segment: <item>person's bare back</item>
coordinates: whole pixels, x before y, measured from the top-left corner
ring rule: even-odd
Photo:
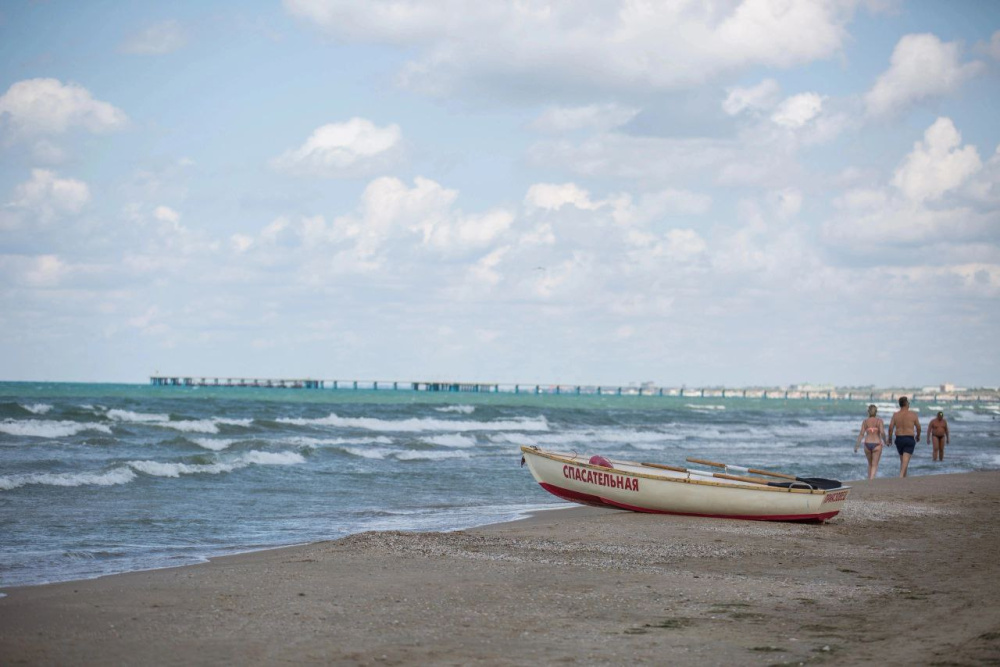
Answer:
[[[897,436],[912,436],[919,440],[920,432],[920,425],[918,415],[907,407],[903,407],[893,415],[889,426],[890,434],[894,431]]]
[[[909,410],[909,400],[904,396],[899,398],[900,410],[894,414],[889,424],[888,435],[890,441],[895,431],[895,445],[900,457],[900,477],[906,477],[909,463],[921,434],[921,428],[918,416],[915,412]]]

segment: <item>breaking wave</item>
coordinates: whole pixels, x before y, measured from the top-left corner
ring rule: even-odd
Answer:
[[[112,433],[110,427],[100,424],[65,421],[27,420],[20,421],[7,419],[0,423],[0,432],[16,436],[20,436],[44,438],[56,438],[72,436],[85,431],[96,431],[108,434]]]
[[[135,473],[127,467],[118,467],[104,473],[34,473],[6,476],[0,476],[0,490],[9,490],[28,485],[43,485],[63,487],[73,487],[86,485],[107,486],[126,484],[132,481],[135,477]]]
[[[300,454],[293,452],[274,452],[252,451],[231,460],[205,464],[191,464],[174,462],[144,461],[130,461],[126,464],[135,470],[152,476],[163,477],[178,477],[182,475],[197,474],[218,474],[232,471],[252,465],[291,465],[304,463],[305,459]]]
[[[278,418],[276,422],[301,426],[329,426],[364,429],[382,432],[460,431],[504,431],[508,430],[523,431],[548,431],[550,426],[544,417],[479,422],[475,421],[442,420],[425,418],[413,418],[398,420],[388,420],[366,417],[355,418],[341,417],[332,412],[328,417],[311,419],[305,418]]]
[[[432,444],[448,447],[457,448],[468,448],[473,447],[477,444],[475,438],[459,434],[445,434],[426,438],[425,439],[426,442]]]
[[[451,413],[471,414],[475,411],[475,407],[470,405],[451,405],[433,408],[438,412]]]

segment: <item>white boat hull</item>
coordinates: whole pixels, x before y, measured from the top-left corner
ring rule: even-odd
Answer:
[[[799,488],[788,488],[712,478],[710,472],[698,474],[660,470],[637,463],[613,461],[613,468],[590,464],[584,456],[545,452],[529,447],[521,447],[523,456],[535,480],[546,490],[561,498],[582,504],[613,507],[640,512],[757,520],[822,522],[838,514],[850,491],[849,486],[826,490]]]

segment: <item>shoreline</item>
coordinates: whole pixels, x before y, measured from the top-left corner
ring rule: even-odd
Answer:
[[[373,532],[432,533],[446,534],[452,532],[465,531],[511,523],[517,523],[532,518],[535,514],[558,510],[565,510],[581,507],[567,502],[566,504],[522,510],[521,515],[515,518],[476,524],[463,528],[435,530],[382,530],[362,531],[328,539],[306,542],[275,545],[243,550],[237,547],[232,547],[239,550],[233,552],[202,556],[196,561],[171,565],[166,565],[100,574],[89,577],[62,579],[5,586],[0,583],[0,598],[5,597],[11,590],[97,580],[111,577],[204,565],[219,559],[271,551],[331,543],[359,534]]]
[[[466,664],[472,662],[516,664],[563,661],[591,663],[770,664],[781,662],[979,663],[1000,658],[1000,572],[993,555],[1000,551],[1000,470],[851,482],[852,496],[839,516],[821,526],[635,514],[611,509],[567,506],[537,511],[522,519],[444,533],[367,532],[331,541],[223,556],[206,563],[9,589],[0,601],[0,653],[9,663],[76,664],[136,663],[173,664],[316,662],[346,664]]]

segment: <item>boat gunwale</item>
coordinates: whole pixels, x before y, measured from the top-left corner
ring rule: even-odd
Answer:
[[[531,454],[552,460],[567,463],[602,472],[607,472],[634,477],[662,481],[683,483],[755,491],[783,492],[816,495],[825,495],[829,492],[844,490],[852,488],[844,485],[833,489],[807,489],[787,487],[776,487],[761,485],[753,485],[746,483],[737,485],[692,478],[689,471],[686,477],[676,478],[627,471],[573,460],[561,455],[540,450],[523,444],[520,448],[523,454]],[[642,463],[621,461],[625,464],[642,466]]]

